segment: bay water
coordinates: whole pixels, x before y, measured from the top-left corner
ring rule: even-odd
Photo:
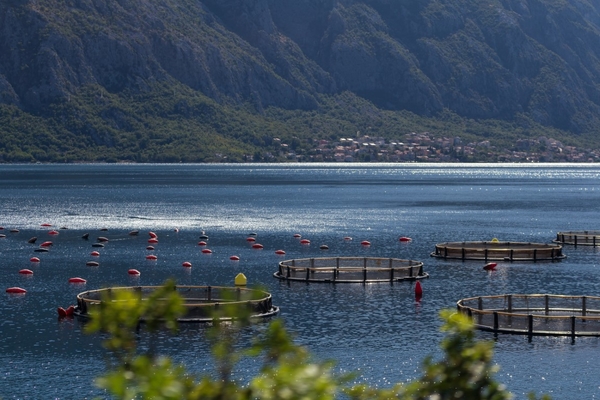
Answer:
[[[0,165],[0,227],[0,281],[2,285],[0,309],[0,399],[83,399],[106,395],[93,385],[93,379],[106,369],[107,354],[101,346],[102,335],[84,335],[80,320],[58,320],[56,308],[74,304],[78,292],[110,286],[158,285],[171,278],[184,285],[232,286],[235,275],[244,272],[250,285],[266,288],[282,311],[278,314],[299,344],[306,346],[317,359],[333,359],[339,372],[356,371],[356,381],[384,387],[418,377],[424,356],[440,357],[439,310],[454,307],[459,299],[472,296],[517,293],[599,295],[599,250],[591,247],[565,247],[566,259],[558,262],[500,262],[495,272],[484,272],[482,262],[440,260],[429,256],[437,242],[498,240],[550,243],[559,231],[600,230],[600,165],[591,164],[394,164],[94,165],[78,165]],[[495,360],[501,368],[496,377],[521,399],[529,392],[548,393],[555,399],[600,398],[600,383],[597,364],[600,348],[598,338],[528,337],[478,332],[480,339],[495,340]],[[422,281],[424,296],[415,303],[413,282],[374,284],[313,284],[281,282],[272,276],[283,259],[337,256],[391,257],[423,261],[430,278]],[[162,333],[151,344],[198,375],[214,372],[204,326],[186,324],[177,335]],[[233,374],[243,381],[256,372],[261,360],[244,360]],[[96,237],[109,238],[99,257],[90,256]],[[25,287],[27,295],[17,296],[4,293],[4,287]],[[153,252],[146,250],[150,230],[160,238]],[[46,239],[55,243],[47,254],[33,252]],[[246,239],[251,232],[264,247],[261,251],[251,248]],[[241,334],[242,343],[265,327],[263,323]],[[203,232],[213,254],[203,254],[198,243]],[[78,276],[88,280],[85,285],[71,285],[67,279]],[[140,347],[150,346],[150,339],[141,332]],[[311,240],[311,245],[301,245],[295,234]],[[138,278],[127,274],[131,267],[142,272]],[[32,269],[32,276],[19,275],[19,269]],[[92,258],[100,263],[97,268],[85,265]],[[399,242],[400,235],[412,238],[410,243]],[[149,253],[158,255],[156,261],[145,260]],[[129,236],[130,230],[140,230],[139,236]],[[40,257],[40,263],[30,263],[32,256]],[[192,262],[192,268],[181,267],[184,261]],[[239,255],[240,261],[230,261],[230,255]],[[285,256],[274,254],[277,249],[285,250]],[[371,246],[361,246],[363,240],[371,241]],[[37,236],[37,245],[27,242]],[[53,228],[59,235],[47,234]]]

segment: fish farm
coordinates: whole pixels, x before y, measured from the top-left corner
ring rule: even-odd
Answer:
[[[407,280],[416,280],[430,277],[427,273],[423,272],[423,263],[418,261],[392,258],[357,257],[326,257],[322,258],[315,258],[293,259],[279,262],[279,269],[273,276],[282,280],[312,282],[343,283],[360,283],[393,282]]]
[[[600,246],[600,231],[591,230],[593,231],[574,231],[558,232],[556,238],[553,242],[558,243],[572,245],[576,246],[580,245],[585,246],[594,246],[592,247]]]
[[[458,311],[470,316],[473,320],[477,329],[499,333],[508,333],[532,336],[600,336],[600,297],[592,296],[576,296],[541,294],[506,294],[491,296],[482,296],[462,299],[457,302]]]
[[[522,242],[502,242],[494,240],[490,241],[450,242],[436,244],[435,251],[430,254],[432,257],[448,259],[472,260],[487,261],[550,261],[562,259],[566,257],[562,251],[562,246],[558,244],[530,243]]]
[[[229,321],[235,318],[240,308],[248,310],[252,319],[271,317],[279,313],[279,308],[273,305],[271,294],[263,291],[241,287],[195,286],[186,286],[176,285],[175,289],[184,301],[185,312],[178,322],[196,322]],[[100,306],[101,302],[116,296],[118,292],[127,291],[136,293],[143,299],[148,297],[162,286],[135,286],[133,287],[115,287],[86,291],[77,295],[77,303],[74,314],[79,317],[88,318],[93,315],[94,308]],[[225,315],[220,311],[226,304],[232,311],[233,315]],[[145,322],[142,317],[141,322]]]

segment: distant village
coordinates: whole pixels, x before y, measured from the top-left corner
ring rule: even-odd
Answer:
[[[337,141],[317,140],[309,150],[294,151],[289,145],[277,138],[273,139],[273,144],[279,154],[267,153],[265,159],[282,158],[298,162],[529,162],[600,162],[600,150],[588,150],[564,145],[559,141],[551,138],[541,137],[534,139],[518,139],[510,149],[501,149],[493,147],[488,140],[466,143],[459,137],[436,137],[428,132],[407,134],[402,140],[388,140],[378,137],[365,136],[354,138],[342,138]]]

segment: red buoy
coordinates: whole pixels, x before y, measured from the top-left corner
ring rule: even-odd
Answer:
[[[99,266],[99,263],[95,261],[88,261],[87,263],[86,261],[86,266]]]
[[[59,318],[65,318],[67,315],[65,308],[59,307],[58,306],[57,311]]]
[[[201,250],[202,253],[209,254],[213,252],[210,249],[206,248],[205,248]]]
[[[150,238],[149,240],[148,238],[148,243],[150,243],[154,244],[158,243],[158,239],[154,238]]]
[[[185,267],[192,267],[192,263],[188,261],[186,261],[182,263],[182,266]]]
[[[59,232],[55,230],[52,230],[47,233],[50,235],[58,235],[59,233]]]
[[[257,240],[253,237],[249,237],[245,240],[247,241],[250,242],[254,242]]]
[[[30,262],[35,263],[39,263],[40,261],[41,260],[37,257],[31,257],[30,260]]]
[[[149,235],[151,238],[157,238],[157,234],[151,231],[150,230]]]
[[[92,256],[93,256],[97,257],[101,255],[100,254],[98,251],[93,251],[89,254]]]
[[[147,255],[146,258],[148,260],[157,260],[158,257],[155,255]]]
[[[230,255],[230,260],[235,261],[239,261],[240,259],[240,257],[236,255],[232,255],[231,257]]]
[[[422,296],[423,292],[423,290],[421,284],[419,281],[417,281],[415,287],[415,296],[419,301]]]
[[[494,270],[496,269],[497,263],[493,262],[491,262],[487,264],[482,268],[487,271]]]
[[[27,291],[25,289],[18,287],[11,287],[6,289],[6,293],[15,294],[25,294]]]
[[[351,241],[352,239],[352,237],[347,237],[349,236],[343,238],[345,239],[343,240],[347,241]]]
[[[75,283],[82,284],[87,282],[86,280],[80,277],[71,277],[73,278],[69,278],[68,282],[71,283]]]
[[[152,251],[150,250],[155,250],[155,247],[150,245],[146,247],[146,249]]]
[[[53,226],[49,223],[43,223],[39,226],[46,227],[50,227]]]
[[[275,254],[281,255],[285,255],[287,253],[283,250],[277,250],[276,249]]]
[[[310,244],[310,240],[306,239],[303,239],[299,241],[301,242],[299,243],[304,244]]]
[[[366,246],[370,246],[371,244],[369,241],[365,240],[361,242],[361,245]]]
[[[32,275],[33,273],[33,271],[28,269],[21,269],[19,272],[19,274],[28,275]]]
[[[402,236],[403,237],[399,237],[399,241],[402,242],[409,242],[413,240],[411,238]]]
[[[46,241],[42,243],[39,245],[42,247],[48,247],[53,245],[52,241]]]
[[[296,234],[293,235],[293,237],[297,238],[301,238],[301,234],[296,233]]]
[[[76,308],[72,305],[71,305],[65,310],[66,312],[66,316],[68,317],[72,317],[74,313],[75,309]]]
[[[206,246],[207,244],[208,243],[204,241],[201,241],[197,244],[200,246]]]
[[[136,269],[129,269],[128,272],[129,275],[134,275],[139,276],[141,272]]]

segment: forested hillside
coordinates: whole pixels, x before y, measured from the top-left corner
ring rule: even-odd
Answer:
[[[333,140],[364,134],[394,139],[411,132],[429,131],[440,136],[460,136],[509,148],[517,139],[550,136],[576,146],[600,148],[600,2],[584,0],[273,0],[5,0],[0,3],[0,162],[32,161],[53,162],[103,161],[161,162],[280,161],[288,159],[274,147],[280,139],[297,152],[310,147],[319,139]]]

